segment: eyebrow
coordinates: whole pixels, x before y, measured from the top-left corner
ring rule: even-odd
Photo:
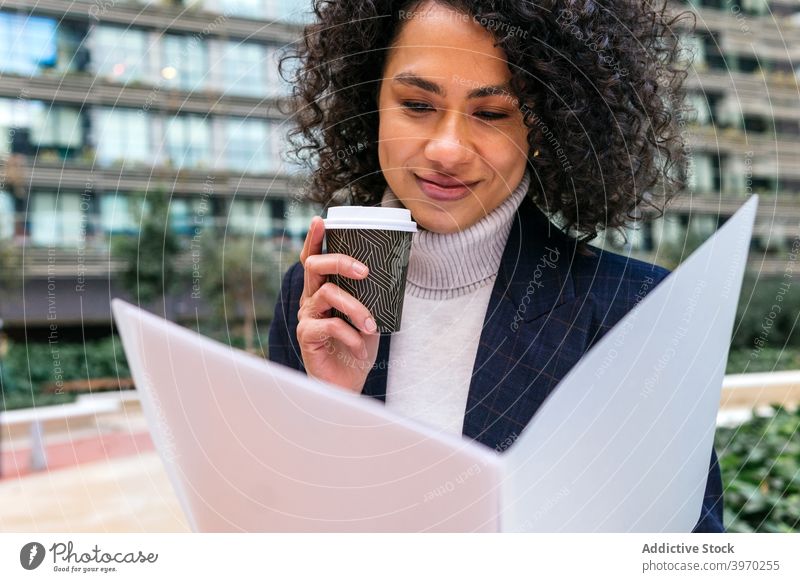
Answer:
[[[419,88],[425,91],[444,97],[446,93],[442,87],[436,83],[410,72],[401,72],[392,79],[392,82]],[[511,97],[512,95],[509,84],[505,83],[500,85],[494,85],[478,87],[471,90],[467,95],[468,99],[480,98],[489,96],[498,95]]]

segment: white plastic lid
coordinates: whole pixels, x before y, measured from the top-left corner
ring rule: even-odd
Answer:
[[[411,212],[407,209],[401,208],[360,206],[337,206],[328,209],[327,216],[323,221],[326,229],[371,229],[394,230],[413,232],[417,231],[416,223],[411,220]]]

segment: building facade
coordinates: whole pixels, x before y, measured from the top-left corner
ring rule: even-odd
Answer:
[[[55,302],[61,327],[98,325],[108,330],[108,298],[119,294],[114,275],[122,268],[109,253],[114,236],[136,235],[144,193],[170,196],[170,227],[185,238],[196,234],[198,225],[223,227],[227,234],[270,240],[290,249],[302,244],[311,216],[319,211],[297,199],[299,173],[283,157],[287,120],[279,107],[291,89],[278,73],[277,60],[288,45],[298,38],[307,13],[300,11],[303,4],[284,0],[121,1],[7,1],[0,9],[0,136],[0,238],[16,254],[15,268],[23,271],[21,283],[3,291],[0,312],[7,330],[46,328]],[[166,310],[176,318],[195,309],[178,297]]]
[[[690,159],[688,191],[675,202],[665,216],[631,232],[628,239],[635,253],[651,259],[658,259],[659,249],[707,238],[753,194],[759,194],[760,202],[751,251],[750,266],[762,275],[779,275],[785,270],[787,254],[800,236],[800,67],[800,0],[692,0],[670,3],[674,12],[690,10],[696,14],[696,29],[692,34],[684,27],[677,29],[684,41],[684,53],[693,65],[686,80],[687,96],[693,111],[682,126]],[[620,247],[621,238],[614,238],[612,246]]]
[[[291,87],[278,76],[277,61],[285,47],[296,41],[309,14],[302,9],[308,3],[283,0],[3,0],[0,13],[0,242],[13,249],[22,284],[2,290],[0,314],[7,330],[47,330],[55,301],[61,328],[108,330],[110,296],[120,295],[114,278],[121,268],[109,252],[114,236],[136,235],[143,192],[170,196],[170,223],[175,232],[191,238],[198,224],[223,227],[231,234],[278,241],[288,248],[299,248],[316,209],[298,200],[300,173],[282,158],[288,122],[280,107]],[[694,64],[686,83],[694,113],[685,122],[685,135],[691,156],[690,189],[663,217],[630,232],[627,244],[611,236],[599,241],[658,262],[660,249],[684,241],[687,232],[706,239],[753,192],[761,197],[752,255],[762,273],[779,272],[800,228],[800,0],[675,0],[672,10],[692,10],[697,16],[696,32],[679,30]],[[193,305],[178,297],[166,310],[177,318],[193,314]]]

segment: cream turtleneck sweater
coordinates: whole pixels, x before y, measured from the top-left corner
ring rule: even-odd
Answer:
[[[472,372],[488,303],[515,213],[527,193],[530,178],[527,169],[520,183],[498,207],[471,226],[455,233],[441,234],[419,228],[412,238],[400,331],[392,334],[386,391],[386,406],[399,413],[453,434],[461,434]],[[388,186],[382,200],[382,206],[403,206]]]

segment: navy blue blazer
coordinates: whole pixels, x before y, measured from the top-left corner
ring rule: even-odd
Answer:
[[[630,310],[649,291],[670,273],[664,268],[588,246],[587,255],[578,251],[575,239],[558,230],[527,196],[515,215],[488,306],[470,384],[462,434],[501,452],[519,435],[550,393],[587,350]],[[269,360],[305,372],[296,333],[300,297],[304,283],[303,266],[297,261],[285,274],[269,333]],[[716,455],[713,448],[701,514],[693,532],[722,532],[722,483]],[[382,334],[375,364],[367,377],[363,393],[385,402],[391,334]]]

